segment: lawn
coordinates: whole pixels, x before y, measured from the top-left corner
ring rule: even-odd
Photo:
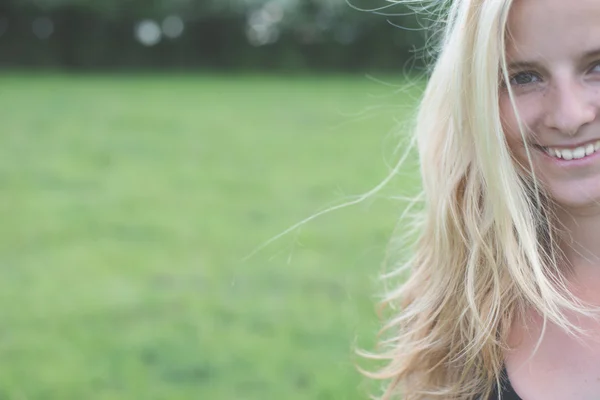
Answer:
[[[263,243],[320,210],[354,199],[383,180],[402,151],[396,148],[405,136],[402,124],[409,123],[420,86],[408,87],[400,77],[387,77],[387,85],[359,76],[284,77],[280,76],[70,75],[0,74],[0,269],[0,400],[116,399],[363,399],[378,386],[361,377],[354,365],[374,366],[353,354],[356,348],[373,349],[379,324],[375,310],[382,286],[378,279],[387,243],[404,204],[389,197],[414,192],[417,182],[412,163],[379,194],[359,204],[322,215],[261,248]]]

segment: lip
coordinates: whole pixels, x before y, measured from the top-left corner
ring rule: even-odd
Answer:
[[[581,147],[596,143],[596,142],[600,141],[600,139],[596,138],[597,139],[591,139],[587,141],[576,143],[578,144],[549,145],[536,144],[536,146],[546,148],[568,149],[572,150]]]

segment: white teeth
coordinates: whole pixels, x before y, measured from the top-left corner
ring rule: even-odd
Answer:
[[[593,143],[573,149],[562,149],[546,147],[546,151],[550,156],[569,161],[575,159],[580,159],[590,155],[594,153],[600,149],[600,140]]]
[[[576,159],[580,159],[584,157],[585,157],[585,155],[586,151],[584,147],[577,147],[573,152],[573,158]]]
[[[595,149],[593,144],[589,144],[585,149],[585,155],[592,155],[590,154],[594,153]]]
[[[572,160],[573,158],[573,153],[571,150],[567,149],[563,149],[561,152],[562,158],[566,160]]]

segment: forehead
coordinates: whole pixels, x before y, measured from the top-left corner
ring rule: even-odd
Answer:
[[[513,58],[523,56],[534,57],[555,58],[574,56],[583,51],[600,47],[600,0],[515,0],[509,14],[507,42],[507,58]]]

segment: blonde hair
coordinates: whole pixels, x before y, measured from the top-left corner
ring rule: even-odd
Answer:
[[[505,55],[508,16],[513,0],[456,0],[442,2],[444,28],[437,57],[417,115],[415,134],[420,156],[424,203],[419,232],[410,258],[389,275],[398,277],[408,270],[410,275],[404,284],[389,293],[383,303],[391,312],[390,320],[384,327],[380,354],[371,356],[387,362],[383,368],[370,376],[387,381],[382,399],[401,397],[405,400],[428,399],[487,399],[499,383],[511,324],[526,309],[533,309],[544,317],[544,324],[551,322],[571,333],[581,333],[565,316],[566,309],[588,315],[591,311],[566,290],[565,269],[559,267],[561,255],[555,242],[557,231],[550,200],[536,179],[531,166],[519,166],[511,156],[502,127],[499,109],[500,82],[508,80]],[[397,0],[394,2],[412,5],[425,2]],[[514,106],[512,91],[507,87]]]

